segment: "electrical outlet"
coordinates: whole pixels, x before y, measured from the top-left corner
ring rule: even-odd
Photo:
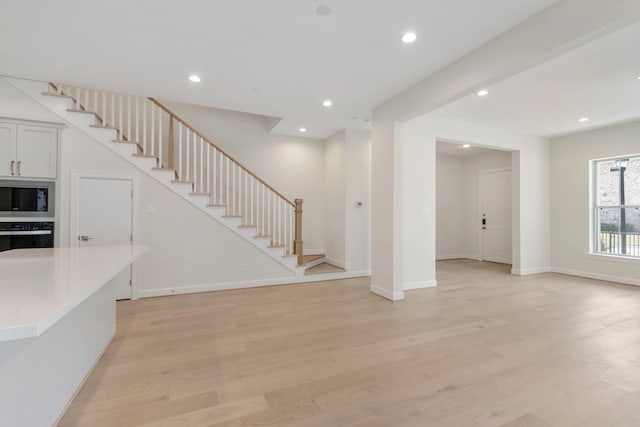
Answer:
[[[154,205],[150,204],[148,204],[147,207],[147,213],[154,213]]]
[[[247,271],[248,267],[249,266],[245,263],[241,263],[240,266],[240,271],[245,272]]]

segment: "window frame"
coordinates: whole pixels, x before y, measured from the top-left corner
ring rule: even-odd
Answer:
[[[589,199],[590,209],[590,216],[589,255],[601,257],[610,257],[631,260],[640,262],[640,255],[619,254],[600,251],[600,236],[601,228],[599,212],[600,209],[640,209],[640,205],[598,205],[598,164],[602,162],[613,161],[625,159],[640,159],[640,153],[594,159],[590,161],[590,195]]]

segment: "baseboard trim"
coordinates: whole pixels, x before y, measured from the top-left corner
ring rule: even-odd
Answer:
[[[624,277],[590,272],[557,267],[553,267],[552,270],[555,273],[592,279],[623,284],[636,286],[640,286],[640,279],[634,278]]]
[[[372,284],[370,287],[370,291],[375,294],[388,300],[393,301],[399,301],[404,300],[405,296],[403,291],[395,292],[390,292],[386,290],[376,286]]]
[[[511,274],[521,276],[525,276],[539,274],[547,273],[552,272],[552,268],[550,267],[534,267],[536,268],[515,269],[515,268],[511,270]]]
[[[426,281],[412,282],[403,284],[403,290],[406,291],[424,289],[433,288],[437,287],[437,280],[430,280]]]
[[[459,259],[468,259],[475,260],[479,261],[479,256],[475,255],[465,254],[463,255],[446,255],[436,256],[436,261],[454,260]]]
[[[283,285],[301,284],[304,283],[346,279],[371,276],[371,271],[354,271],[356,272],[331,273],[294,277],[288,277],[272,279],[257,280],[209,284],[193,285],[180,287],[156,289],[144,290],[139,290],[138,295],[139,298],[147,298],[177,295],[242,289]]]
[[[291,284],[296,282],[296,278],[292,276],[288,277],[271,279],[256,280],[210,284],[193,285],[180,287],[143,290],[139,290],[138,295],[139,298],[145,298],[185,294],[199,293],[226,290],[241,289]]]

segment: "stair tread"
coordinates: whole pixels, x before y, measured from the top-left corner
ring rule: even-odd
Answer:
[[[193,192],[189,193],[190,196],[205,196],[209,197],[210,195],[209,193]]]
[[[256,235],[252,237],[257,238],[267,238],[269,239],[273,237],[270,235]]]
[[[243,224],[238,227],[240,228],[257,228],[257,225],[245,224]]]
[[[123,140],[119,139],[115,139],[111,142],[118,143],[131,144],[135,144],[140,146],[141,144],[139,142]]]
[[[229,205],[223,204],[209,204],[206,206],[211,207],[225,207],[225,208]]]
[[[61,94],[53,93],[42,92],[42,95],[51,96],[60,97],[64,98],[73,99],[73,97],[69,95],[65,95]]]
[[[95,125],[90,125],[90,127],[95,128],[104,129],[117,130],[117,128],[111,126]]]
[[[138,157],[151,158],[158,159],[158,157],[154,155],[146,154],[134,153],[133,155],[134,157]]]
[[[67,109],[68,112],[78,113],[89,114],[96,116],[96,113],[95,113],[91,111],[84,110],[78,109]]]
[[[242,215],[223,215],[224,218],[242,218]]]

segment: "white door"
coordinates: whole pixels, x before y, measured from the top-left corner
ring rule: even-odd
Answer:
[[[17,131],[17,159],[19,163],[18,168],[20,176],[39,178],[56,178],[57,148],[57,129],[35,126],[19,125]]]
[[[480,184],[482,241],[482,260],[508,264],[512,264],[512,177],[511,170],[480,173]]]
[[[99,179],[82,177],[79,182],[78,225],[78,238],[80,246],[98,246],[131,245],[132,239],[132,196],[133,184],[131,180],[123,179]],[[131,265],[115,278],[116,282],[116,299],[130,299],[132,295],[131,290]]]

